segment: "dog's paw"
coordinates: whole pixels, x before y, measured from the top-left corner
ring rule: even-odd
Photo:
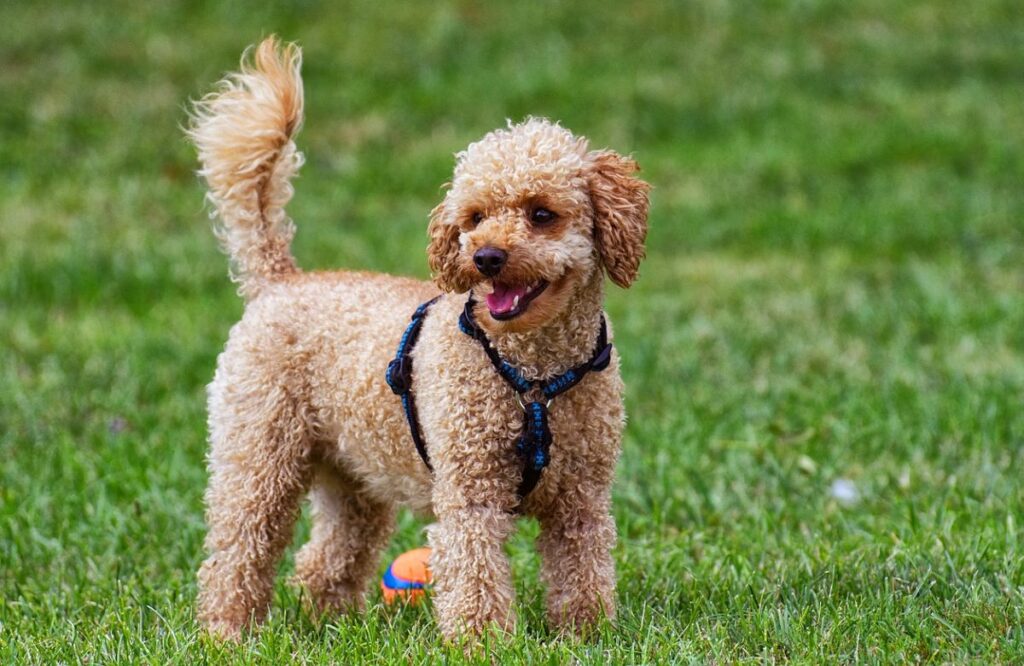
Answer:
[[[602,624],[614,621],[615,612],[614,605],[603,600],[597,596],[593,597],[553,600],[549,604],[547,615],[549,626],[560,635],[571,636],[584,639],[593,635]]]
[[[245,632],[245,625],[225,620],[208,620],[203,623],[203,628],[208,637],[213,640],[218,642],[237,643],[241,641]]]

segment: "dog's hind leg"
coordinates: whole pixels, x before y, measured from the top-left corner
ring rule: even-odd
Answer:
[[[386,545],[394,527],[395,510],[392,505],[380,502],[368,496],[357,484],[335,468],[321,465],[317,470],[310,496],[313,522],[311,538],[296,556],[296,579],[309,592],[317,610],[323,613],[363,609],[368,584],[379,562],[380,553]]]
[[[209,555],[199,570],[198,619],[214,635],[237,639],[247,625],[262,622],[271,600],[276,566],[291,537],[312,472],[308,422],[298,402],[281,386],[249,392],[240,389],[243,383],[230,381],[220,369],[210,389],[210,479],[206,495],[208,531],[205,543]]]

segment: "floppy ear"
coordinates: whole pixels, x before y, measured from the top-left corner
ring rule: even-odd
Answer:
[[[464,284],[465,280],[458,277],[457,260],[460,249],[459,241],[460,229],[447,213],[447,197],[431,211],[428,229],[429,242],[427,249],[428,263],[433,275],[434,282],[444,291],[464,292],[471,286]]]
[[[645,256],[645,240],[647,232],[648,198],[649,184],[632,175],[640,169],[635,161],[609,150],[591,152],[588,178],[594,214],[594,229],[595,243],[606,271],[613,282],[623,288],[628,288],[636,278],[640,262]]]

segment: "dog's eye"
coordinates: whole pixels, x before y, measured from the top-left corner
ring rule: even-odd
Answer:
[[[471,217],[471,222],[473,226],[479,225],[482,221],[484,217],[482,213],[478,212],[474,212]]]
[[[533,223],[540,225],[548,224],[554,221],[558,217],[555,213],[545,208],[536,208],[531,214],[530,218]]]

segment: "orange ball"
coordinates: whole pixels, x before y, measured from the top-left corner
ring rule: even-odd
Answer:
[[[388,568],[381,581],[381,587],[385,602],[390,604],[397,600],[402,600],[413,605],[419,602],[432,580],[428,564],[431,548],[423,547],[405,552],[396,558]]]

